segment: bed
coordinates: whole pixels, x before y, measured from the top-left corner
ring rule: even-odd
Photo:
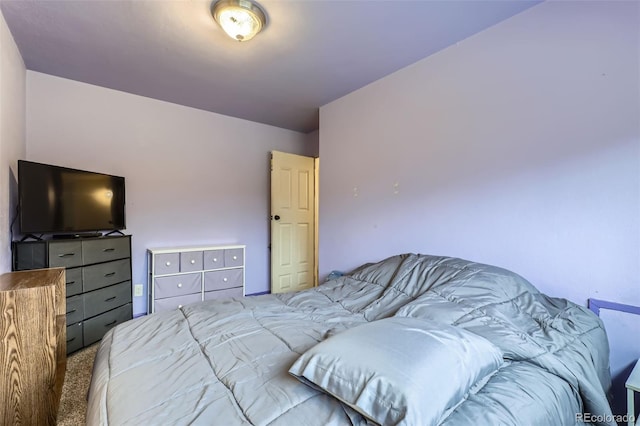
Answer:
[[[606,394],[610,386],[608,341],[601,321],[587,309],[569,301],[544,295],[522,277],[505,269],[455,258],[404,253],[360,268],[307,291],[203,302],[135,319],[116,327],[105,335],[97,352],[88,400],[87,425],[195,424],[210,425],[363,425],[371,424],[438,425],[486,424],[517,425],[581,424],[588,422],[614,425]]]

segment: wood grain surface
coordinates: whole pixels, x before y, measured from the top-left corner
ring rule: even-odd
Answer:
[[[63,268],[15,272],[0,275],[0,425],[55,425],[66,364],[65,289],[65,272]]]

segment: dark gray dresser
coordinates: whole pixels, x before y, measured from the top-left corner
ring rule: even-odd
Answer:
[[[57,267],[66,267],[66,296],[67,354],[99,341],[107,331],[116,325],[132,318],[131,251],[131,237],[127,235],[92,238],[13,242],[13,271]]]

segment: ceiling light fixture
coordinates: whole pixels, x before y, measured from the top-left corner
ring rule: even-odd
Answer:
[[[217,0],[212,7],[212,13],[215,20],[230,37],[239,41],[248,41],[261,31],[266,24],[266,16],[263,10],[257,4],[250,0]]]

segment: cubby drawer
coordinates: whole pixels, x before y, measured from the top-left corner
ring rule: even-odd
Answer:
[[[243,284],[243,268],[235,268],[233,269],[222,270],[205,272],[205,291],[220,290],[235,287],[241,287]]]
[[[15,271],[36,269],[40,269],[48,267],[47,248],[47,241],[39,241],[37,242],[14,242],[12,246],[14,253],[13,258]]]
[[[81,241],[70,241],[68,242],[49,242],[49,252],[48,256],[49,260],[49,267],[74,267],[83,265],[82,252],[82,246]]]
[[[224,249],[224,261],[225,267],[233,267],[242,266],[244,263],[243,249],[237,248],[239,249]]]
[[[67,354],[77,351],[83,347],[83,323],[78,323],[66,327],[66,350]]]
[[[83,292],[82,284],[82,268],[74,268],[72,269],[66,269],[66,296],[69,297]]]
[[[119,324],[131,319],[132,315],[132,306],[130,303],[107,312],[103,314],[87,320],[83,324],[83,337],[84,345],[87,346],[100,340],[107,331]]]
[[[94,290],[131,279],[131,273],[129,259],[124,259],[90,266],[82,268],[83,280],[83,287],[85,292]]]
[[[83,298],[80,294],[66,299],[66,324],[69,325],[76,323],[83,320],[84,316],[84,309]]]
[[[201,301],[201,295],[200,293],[194,294],[174,297],[162,299],[154,300],[154,312],[158,312],[177,309],[189,304],[196,303]]]
[[[186,272],[201,271],[203,266],[203,251],[189,251],[187,252],[180,252],[180,272]]]
[[[202,287],[202,273],[190,273],[170,276],[159,277],[155,279],[154,296],[155,299],[160,299],[164,298],[197,293],[200,294]]]
[[[84,310],[85,318],[89,318],[120,306],[131,302],[131,281],[127,281],[122,283],[83,294],[84,302]]]
[[[121,238],[106,237],[99,239],[82,241],[82,255],[84,264],[86,265],[131,257],[130,256],[130,242],[129,238]]]
[[[157,254],[155,257],[154,270],[154,274],[161,275],[175,273],[179,272],[180,263],[180,256],[178,252],[174,253],[167,253]]]
[[[204,293],[204,300],[223,299],[234,298],[238,298],[243,297],[243,287],[236,287],[227,289],[212,291],[208,291]]]
[[[221,250],[210,250],[204,251],[204,263],[203,268],[206,270],[212,269],[216,269],[224,267],[224,250],[220,249]]]

